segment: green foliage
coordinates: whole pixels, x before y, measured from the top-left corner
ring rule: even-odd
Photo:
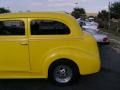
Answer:
[[[108,12],[105,10],[103,10],[99,12],[97,18],[102,20],[103,21],[108,21]]]
[[[108,12],[105,10],[103,10],[98,13],[97,20],[96,20],[99,24],[99,28],[103,28],[108,29]]]
[[[81,8],[74,8],[74,9],[71,14],[77,19],[78,18],[83,18],[83,20],[86,16],[86,14],[85,9]]]
[[[10,10],[3,7],[1,8],[0,9],[0,13],[9,13],[10,11]]]
[[[111,18],[120,19],[120,1],[113,3],[110,7]]]

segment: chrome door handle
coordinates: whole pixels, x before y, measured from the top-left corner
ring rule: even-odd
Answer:
[[[28,43],[26,42],[21,42],[21,45],[28,45]]]
[[[28,40],[26,39],[24,39],[20,41],[20,44],[23,45],[28,45]]]

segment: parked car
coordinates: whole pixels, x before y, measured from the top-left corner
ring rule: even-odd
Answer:
[[[97,31],[99,31],[98,27],[98,23],[94,22],[96,21],[91,21],[91,22],[86,20],[78,19],[77,20],[77,21],[81,27],[85,29],[89,29]]]
[[[101,34],[98,32],[94,30],[86,29],[83,30],[89,33],[94,36],[94,37],[96,40],[98,44],[109,44],[109,40],[107,35],[103,34]]]
[[[82,31],[79,25],[75,19],[70,15],[65,13],[57,12],[50,12],[32,13],[30,12],[28,13],[0,14],[0,78],[3,79],[30,78],[48,78],[54,82],[60,84],[64,85],[69,84],[75,80],[78,76],[79,74],[82,75],[86,75],[98,72],[100,69],[100,58],[98,49],[97,44],[95,40],[91,35],[87,33]]]
[[[97,23],[93,21],[91,22],[85,21],[85,22],[82,26],[82,28],[87,29],[98,31],[99,31],[98,26],[98,24]]]

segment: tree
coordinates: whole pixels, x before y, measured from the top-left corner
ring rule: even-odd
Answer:
[[[9,13],[10,11],[10,10],[3,7],[1,8],[0,9],[0,13]]]
[[[111,4],[110,8],[111,18],[120,19],[120,1],[116,2],[112,4]]]
[[[74,8],[74,9],[71,14],[77,19],[79,18],[83,18],[83,20],[86,16],[86,14],[85,9],[81,8]]]
[[[108,21],[108,12],[105,10],[103,10],[99,12],[97,18],[102,20],[103,21]]]
[[[107,30],[108,26],[108,20],[109,20],[108,16],[108,12],[105,10],[103,10],[98,13],[97,20],[96,20],[99,24],[99,28],[106,28]]]

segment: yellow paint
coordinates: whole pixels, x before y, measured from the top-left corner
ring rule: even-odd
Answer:
[[[0,17],[0,21],[9,20],[22,20],[25,24],[25,32],[26,32],[24,36],[0,36],[0,78],[47,78],[48,76],[48,70],[51,63],[58,59],[65,58],[69,59],[76,63],[78,65],[79,69],[81,75],[85,75],[95,73],[99,71],[100,69],[100,61],[98,48],[95,40],[92,36],[88,34],[83,32],[79,26],[79,25],[73,17],[67,14],[59,12],[43,12],[39,13],[26,13],[6,14],[1,14]],[[30,32],[30,22],[33,20],[55,20],[61,22],[65,24],[70,28],[71,32],[69,35],[31,35]]]

